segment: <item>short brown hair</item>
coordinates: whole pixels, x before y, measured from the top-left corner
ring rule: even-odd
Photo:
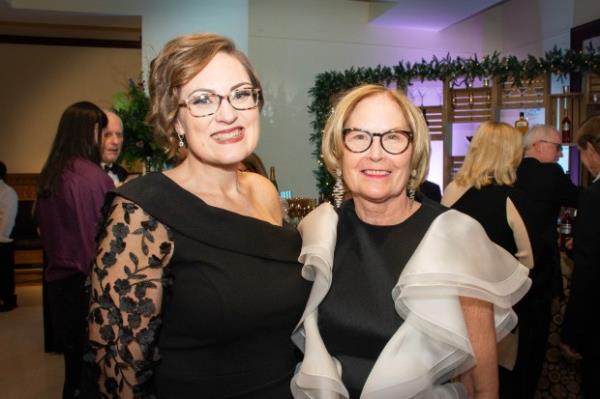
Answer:
[[[500,185],[512,185],[516,179],[516,170],[521,161],[523,153],[523,134],[513,127],[503,122],[486,121],[479,126],[473,137],[463,164],[455,178],[456,183],[464,187],[472,186],[478,189],[493,183]]]
[[[180,89],[197,75],[214,57],[217,53],[222,52],[234,57],[242,64],[249,76],[252,85],[257,89],[261,89],[261,85],[247,56],[237,49],[231,39],[212,33],[194,33],[175,38],[167,42],[159,54],[152,61],[150,65],[149,81],[150,109],[147,119],[148,123],[153,127],[156,140],[165,147],[165,151],[171,156],[175,155],[178,141],[174,127],[175,120],[179,109],[180,96]],[[263,98],[261,93],[258,106],[260,111],[263,104]]]
[[[592,145],[596,152],[600,154],[600,116],[594,116],[590,118],[580,127],[575,136],[575,142],[580,148],[584,149],[588,142]]]
[[[413,136],[412,144],[413,148],[410,165],[411,170],[416,170],[413,187],[417,187],[421,184],[428,172],[430,145],[429,131],[421,111],[401,91],[389,89],[380,85],[369,84],[360,86],[352,89],[339,98],[325,126],[322,142],[322,151],[324,163],[331,174],[335,176],[336,169],[340,168],[344,150],[343,133],[344,125],[359,102],[368,97],[382,94],[398,104]]]

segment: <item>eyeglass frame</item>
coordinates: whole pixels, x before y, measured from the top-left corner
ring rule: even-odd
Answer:
[[[379,137],[381,146],[384,151],[391,155],[399,155],[405,152],[410,146],[410,145],[414,140],[414,136],[413,132],[399,129],[391,129],[387,131],[380,133],[376,133],[368,131],[364,129],[358,128],[343,128],[342,131],[343,144],[347,150],[353,153],[363,153],[369,150],[373,146],[374,137]],[[354,151],[348,147],[346,143],[345,138],[351,131],[357,131],[365,133],[370,137],[370,143],[364,150],[360,151]],[[393,133],[399,133],[407,137],[408,140],[406,146],[402,151],[396,153],[388,151],[383,144],[383,140],[384,136]]]
[[[562,152],[562,143],[557,143],[550,141],[542,139],[541,139],[537,141],[540,142],[544,142],[542,143],[552,144],[554,145],[556,150]]]
[[[199,118],[211,116],[217,113],[222,103],[223,99],[227,99],[232,108],[239,111],[250,110],[258,107],[260,103],[261,89],[252,87],[253,88],[236,88],[232,90],[226,95],[222,95],[206,90],[197,90],[193,92],[182,102],[178,103],[178,107],[186,107],[192,116],[196,118]],[[202,115],[194,115],[190,107],[189,102],[192,95],[198,92],[202,92],[210,94],[215,96],[219,99],[217,107],[214,112]],[[257,95],[257,100],[255,105],[251,107],[245,108],[239,108],[235,106],[231,103],[230,96],[234,93],[242,90],[248,90],[252,91],[252,93]]]

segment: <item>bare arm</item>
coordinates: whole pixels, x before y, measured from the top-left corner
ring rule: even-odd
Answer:
[[[506,205],[506,209],[507,221],[513,232],[513,236],[517,247],[517,252],[515,255],[522,264],[530,269],[534,266],[532,249],[528,233],[522,218],[512,201],[507,196]]]
[[[498,360],[496,344],[496,338],[493,315],[493,305],[487,302],[473,298],[461,297],[460,301],[468,333],[474,352],[476,365],[461,377],[461,381],[467,386],[467,390],[477,399],[493,399],[498,398],[499,383],[498,378]]]

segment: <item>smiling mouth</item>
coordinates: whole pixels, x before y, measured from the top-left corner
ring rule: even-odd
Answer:
[[[241,127],[240,127],[229,130],[222,131],[211,134],[211,137],[218,142],[223,142],[223,143],[239,141],[243,136],[243,131]]]
[[[387,176],[391,174],[391,172],[386,170],[380,170],[366,169],[361,171],[364,174],[371,177],[383,177]]]

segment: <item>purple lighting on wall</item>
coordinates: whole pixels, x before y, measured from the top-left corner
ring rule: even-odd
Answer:
[[[460,22],[487,9],[497,5],[503,2],[503,0],[422,0],[418,1],[389,1],[388,4],[370,4],[370,13],[377,15],[371,19],[371,23],[382,26],[438,32],[452,25]]]

